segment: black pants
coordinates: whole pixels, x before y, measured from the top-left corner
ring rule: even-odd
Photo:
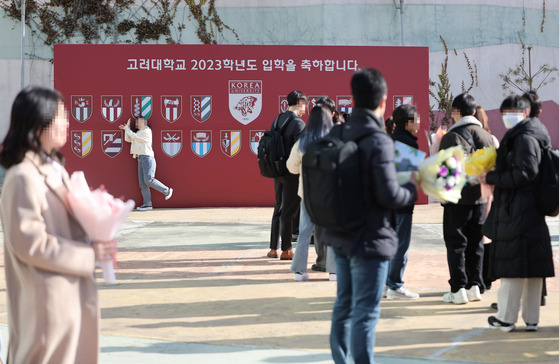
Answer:
[[[287,174],[287,176],[279,177],[274,179],[275,197],[275,203],[271,226],[270,249],[278,249],[279,239],[281,235],[281,250],[288,250],[292,248],[292,240],[293,222],[299,210],[301,198],[297,195],[299,178],[298,175]]]
[[[447,259],[450,275],[449,283],[451,287],[451,292],[455,293],[461,288],[469,289],[474,285],[478,285],[483,293],[485,289],[482,276],[483,258],[482,227],[485,221],[485,204],[479,205],[459,205],[450,203],[444,205],[443,226],[443,231],[445,243],[447,251]]]

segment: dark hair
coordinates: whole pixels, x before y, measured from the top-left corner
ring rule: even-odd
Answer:
[[[406,129],[406,124],[411,120],[415,120],[417,117],[417,108],[413,105],[404,104],[399,106],[394,110],[392,115],[394,122],[396,128],[402,130]]]
[[[351,88],[355,106],[372,110],[376,110],[381,104],[383,99],[387,93],[387,86],[386,81],[382,74],[378,70],[371,68],[364,68],[366,69],[361,69],[355,72],[351,80]]]
[[[395,125],[394,120],[395,119],[391,116],[387,118],[384,123],[385,123],[385,127],[387,135],[388,134],[392,134],[394,131]]]
[[[503,101],[500,107],[500,112],[502,113],[506,110],[521,110],[523,111],[531,108],[530,105],[530,101],[525,98],[518,95],[510,95]]]
[[[346,121],[343,114],[339,111],[335,111],[332,117],[333,125],[345,123],[344,122]]]
[[[299,150],[304,153],[309,144],[325,136],[333,127],[333,123],[331,113],[326,110],[321,106],[317,105],[311,110],[308,121],[299,138]]]
[[[332,113],[334,113],[336,110],[336,106],[334,101],[328,97],[323,97],[319,98],[316,104],[317,106],[320,105],[327,108]]]
[[[351,114],[346,112],[341,112],[342,115],[346,123],[347,122],[350,120]]]
[[[542,101],[541,99],[534,90],[529,90],[531,91],[526,92],[522,97],[528,100],[530,104],[530,112],[529,117],[538,117],[542,109]]]
[[[0,153],[0,164],[7,169],[14,165],[19,164],[23,159],[27,151],[41,152],[40,136],[47,127],[51,125],[58,111],[58,105],[63,99],[62,95],[56,90],[40,87],[28,87],[20,91],[16,97],[12,106],[10,125],[8,132],[3,142],[3,147]],[[52,157],[63,163],[63,157],[58,151],[54,151]]]
[[[475,100],[470,94],[463,93],[455,97],[451,105],[453,109],[459,109],[461,116],[470,116],[474,114],[477,104]]]
[[[475,112],[474,117],[481,122],[482,126],[483,129],[490,133],[491,133],[491,131],[489,127],[488,117],[485,111],[482,106],[477,106]]]
[[[308,102],[308,98],[307,97],[303,92],[295,90],[291,92],[287,95],[288,106],[291,106],[298,105],[300,101]]]

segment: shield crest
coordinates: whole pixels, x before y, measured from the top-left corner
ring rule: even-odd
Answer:
[[[88,131],[71,131],[72,146],[72,150],[78,157],[83,158],[87,156],[92,150],[92,131],[88,130]]]
[[[178,95],[172,96],[166,95],[161,97],[161,112],[164,119],[172,123],[178,119],[182,114],[182,96],[176,96]]]
[[[110,122],[114,122],[120,118],[122,114],[122,107],[123,103],[122,96],[101,96],[102,115],[104,119]]]
[[[119,154],[122,150],[122,130],[112,130],[108,131],[101,131],[102,143],[102,149],[105,154],[110,157],[113,158]]]
[[[279,113],[283,113],[283,112],[287,111],[288,107],[289,107],[286,95],[282,95],[280,96],[279,97]]]
[[[182,130],[162,130],[161,134],[162,136],[162,149],[164,153],[168,156],[172,158],[176,156],[182,149]]]
[[[209,153],[211,149],[212,139],[212,130],[191,130],[191,143],[192,149],[195,154],[200,157],[204,157]]]
[[[258,147],[260,140],[264,134],[265,130],[251,130],[250,133],[250,148],[252,153],[256,155],[258,154]]]
[[[139,95],[131,96],[131,105],[132,111],[131,109],[132,114],[135,118],[142,117],[148,120],[152,113],[152,96]]]
[[[231,131],[233,130],[222,130],[221,133],[220,143],[222,152],[229,157],[233,157],[240,151],[241,147],[241,131],[239,130]]]
[[[351,95],[346,95],[342,96],[337,96],[336,98],[336,102],[338,111],[342,112],[351,113],[353,108],[353,99]]]
[[[307,114],[311,115],[310,114],[311,110],[315,107],[319,99],[328,96],[322,95],[323,96],[319,96],[313,95],[315,96],[309,96],[308,98],[309,102],[307,110]]]
[[[210,117],[212,110],[212,96],[191,96],[191,114],[193,118],[197,121],[201,123],[205,121]]]
[[[412,105],[413,103],[413,96],[409,95],[403,95],[405,96],[399,95],[397,96],[393,96],[394,108],[394,109],[402,105]]]
[[[92,95],[71,95],[71,113],[75,120],[82,123],[89,119],[91,115],[92,111]]]
[[[259,116],[262,108],[262,80],[229,80],[229,109],[231,114],[236,120],[245,125],[249,124]]]

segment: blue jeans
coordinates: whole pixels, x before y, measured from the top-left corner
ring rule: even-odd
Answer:
[[[412,214],[399,214],[395,214],[396,220],[396,230],[399,240],[397,252],[394,257],[390,260],[386,285],[391,289],[396,290],[404,285],[403,277],[408,258],[408,252],[410,245],[412,225]]]
[[[143,199],[143,206],[152,206],[150,187],[165,195],[168,194],[170,189],[155,178],[156,164],[155,158],[151,156],[143,155],[138,155],[138,175],[139,183]]]
[[[348,364],[350,351],[355,364],[374,364],[375,327],[380,317],[380,305],[387,276],[389,260],[380,258],[364,258],[362,249],[358,249],[354,255],[349,257],[339,250],[335,250],[337,275],[337,298],[333,308],[330,342],[332,356],[336,364]]]
[[[308,252],[311,239],[314,230],[315,246],[322,243],[326,249],[326,247],[322,240],[322,228],[313,224],[307,211],[305,206],[304,199],[302,199],[300,205],[299,234],[298,240],[292,263],[290,270],[294,272],[298,272],[302,273],[307,272],[308,260]],[[335,266],[335,260],[333,256],[334,253],[332,248],[328,247],[326,250],[326,271],[329,273],[336,273]]]

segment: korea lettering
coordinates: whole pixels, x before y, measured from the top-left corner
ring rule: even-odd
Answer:
[[[249,124],[259,116],[262,108],[262,80],[229,80],[229,109],[231,114],[236,120],[245,125]]]
[[[116,157],[122,150],[122,142],[123,130],[105,130],[101,131],[102,151],[108,156],[112,158]]]
[[[164,153],[168,156],[172,158],[179,154],[182,149],[182,130],[162,130],[161,134],[162,136],[162,149]]]

